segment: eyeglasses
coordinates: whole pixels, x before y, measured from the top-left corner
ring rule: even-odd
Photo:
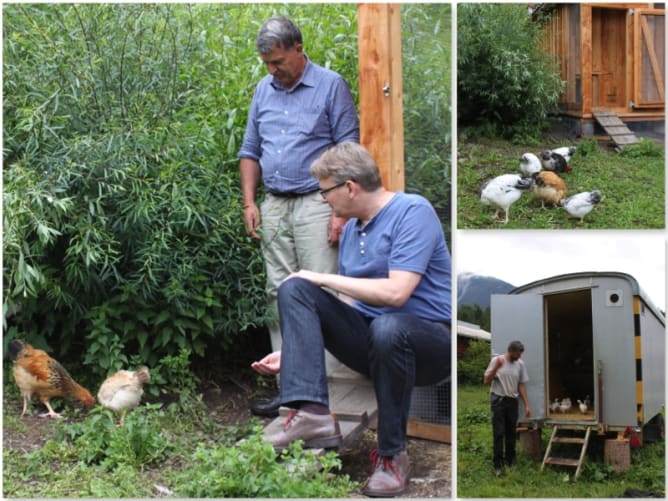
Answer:
[[[320,191],[321,196],[325,199],[327,199],[328,194],[334,190],[343,186],[347,183],[347,180],[338,184],[327,189],[323,190]]]

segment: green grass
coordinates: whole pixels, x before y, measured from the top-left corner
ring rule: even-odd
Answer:
[[[540,472],[540,464],[533,461],[529,456],[518,451],[517,465],[511,469],[507,469],[504,477],[494,477],[492,469],[492,440],[489,404],[489,388],[481,386],[459,386],[458,391],[457,433],[458,441],[458,497],[463,498],[473,497],[478,498],[494,497],[515,498],[597,498],[620,497],[628,487],[653,492],[665,492],[665,442],[648,444],[639,449],[632,449],[631,468],[626,472],[617,474],[599,459],[588,457],[578,481],[572,482],[573,469],[546,467],[545,471]],[[548,434],[543,431],[543,447],[547,444]]]
[[[216,497],[329,497],[340,498],[347,497],[359,487],[340,471],[341,461],[333,451],[323,458],[315,459],[312,452],[303,451],[298,443],[279,457],[262,438],[262,428],[255,418],[242,426],[223,426],[209,413],[201,399],[191,397],[165,407],[158,404],[143,404],[127,415],[124,429],[114,425],[110,412],[98,406],[84,415],[68,408],[69,417],[60,421],[45,420],[38,423],[39,430],[31,430],[26,421],[19,418],[18,396],[13,385],[5,385],[3,413],[5,442],[3,450],[3,498],[91,498]],[[242,438],[246,439],[241,445],[237,442]]]
[[[526,193],[510,207],[508,224],[493,219],[494,209],[481,203],[479,197],[482,184],[493,177],[508,173],[519,173],[519,158],[525,151],[537,154],[543,149],[566,145],[553,140],[537,141],[533,144],[514,144],[500,140],[484,140],[475,142],[463,141],[459,143],[457,178],[458,194],[458,229],[492,228],[527,229],[655,229],[664,228],[665,201],[664,190],[664,150],[647,139],[622,154],[603,149],[592,140],[577,142],[578,149],[570,164],[573,170],[570,174],[562,174],[568,189],[568,195],[598,189],[602,194],[602,201],[584,219],[584,224],[578,224],[578,219],[567,217],[566,211],[561,208],[542,209],[539,200],[531,193]]]

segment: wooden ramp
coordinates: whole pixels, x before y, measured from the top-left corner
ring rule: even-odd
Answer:
[[[573,430],[573,428],[565,427],[558,425],[554,425],[552,434],[549,441],[541,467],[542,472],[546,464],[572,467],[576,468],[574,477],[576,481],[579,476],[582,465],[586,456],[586,452],[588,445],[591,429],[588,425],[582,430]],[[575,446],[580,448],[577,458],[572,458],[560,457],[552,454],[553,444],[565,444]],[[583,432],[585,436],[565,436],[559,435],[559,431],[569,429],[574,433],[578,432]]]
[[[375,419],[377,414],[377,406],[374,389],[370,379],[342,365],[328,376],[330,407],[331,411],[338,417],[343,439],[343,447],[350,445],[360,437],[371,421]],[[266,426],[264,431],[265,436],[281,431],[284,425],[286,417],[290,409],[282,407],[279,411],[279,416]]]
[[[597,108],[592,112],[595,119],[602,127],[614,143],[616,147],[621,148],[627,145],[638,143],[639,141],[635,135],[621,120],[616,113],[604,108]]]

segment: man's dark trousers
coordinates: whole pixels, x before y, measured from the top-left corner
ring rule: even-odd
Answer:
[[[518,399],[510,397],[502,397],[493,393],[492,392],[491,397],[492,423],[493,429],[493,458],[494,468],[502,468],[504,465],[504,440],[505,442],[505,464],[511,466],[515,463],[516,455],[515,451],[516,433],[516,428],[518,417]]]

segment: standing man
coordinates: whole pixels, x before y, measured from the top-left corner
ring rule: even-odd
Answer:
[[[316,272],[304,269],[290,275],[278,288],[278,305],[283,341],[283,351],[273,353],[251,366],[262,374],[280,372],[281,402],[293,409],[283,430],[268,438],[277,451],[297,440],[304,440],[304,447],[339,447],[343,441],[340,426],[330,409],[324,354],[326,348],[346,365],[372,379],[378,406],[378,449],[372,453],[372,474],[363,490],[365,495],[381,497],[399,496],[404,492],[411,469],[405,443],[412,391],[415,385],[434,385],[450,375],[451,334],[450,330],[451,260],[439,219],[430,203],[419,195],[388,191],[383,188],[378,167],[368,152],[359,144],[347,143],[332,147],[310,168],[320,184],[322,198],[339,216],[348,218],[341,239],[338,274]],[[337,291],[337,297],[325,289]]]
[[[359,142],[359,122],[352,96],[346,82],[339,74],[316,65],[304,55],[301,31],[286,17],[275,17],[263,22],[256,41],[256,47],[269,73],[257,86],[250,108],[243,143],[239,152],[244,221],[249,234],[261,242],[267,277],[266,287],[270,308],[275,311],[278,285],[291,273],[304,269],[335,274],[337,267],[337,244],[345,219],[334,216],[328,205],[322,203],[318,190],[318,182],[309,171],[311,164],[331,146],[346,142]],[[254,403],[250,410],[259,415],[277,415],[279,403],[278,396],[266,402]],[[277,319],[269,325],[272,348],[280,351],[281,335]],[[264,199],[258,208],[256,200],[260,178],[264,186]]]
[[[529,379],[525,365],[521,358],[524,348],[523,344],[519,341],[512,341],[508,346],[506,354],[493,357],[484,374],[484,384],[491,384],[491,403],[493,434],[493,456],[494,472],[496,476],[504,476],[504,440],[505,442],[505,464],[510,467],[514,465],[516,458],[515,447],[518,416],[518,396],[522,398],[524,404],[526,417],[531,417],[531,410],[527,396],[526,385]]]

